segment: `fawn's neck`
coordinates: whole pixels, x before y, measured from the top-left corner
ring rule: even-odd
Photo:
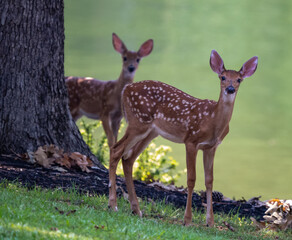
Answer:
[[[232,116],[234,105],[236,94],[237,93],[231,94],[227,94],[223,89],[220,94],[220,95],[219,99],[215,108],[215,118],[216,128],[218,132],[224,131],[227,126],[228,126]]]
[[[130,73],[126,70],[122,70],[122,71],[117,81],[117,88],[121,90],[128,84],[132,83],[134,78],[135,72],[131,73]]]

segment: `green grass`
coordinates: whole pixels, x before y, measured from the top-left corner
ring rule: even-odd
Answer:
[[[81,195],[73,188],[69,191],[65,192],[59,189],[53,190],[44,190],[37,188],[31,190],[14,183],[2,182],[0,186],[0,239],[87,239],[195,239],[272,239],[279,237],[278,239],[288,239],[290,232],[279,233],[268,231],[258,231],[252,226],[248,220],[240,219],[236,216],[219,215],[215,215],[216,228],[209,228],[204,225],[205,219],[205,214],[194,212],[194,225],[190,227],[182,227],[183,209],[177,209],[172,206],[161,203],[152,203],[141,201],[141,207],[144,213],[144,217],[140,218],[131,214],[128,202],[122,198],[118,200],[119,211],[115,212],[108,210],[107,203],[108,200],[106,196],[86,195]],[[223,220],[227,222],[235,229],[235,232],[221,228]]]

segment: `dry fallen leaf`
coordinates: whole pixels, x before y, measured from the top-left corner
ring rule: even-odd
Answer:
[[[64,213],[64,211],[63,210],[59,210],[56,206],[55,208],[62,216]]]
[[[70,216],[69,215],[76,212],[76,210],[71,210],[67,212],[66,215],[66,216]]]
[[[39,147],[35,153],[34,152],[34,157],[37,163],[42,166],[46,168],[49,168],[54,161],[54,159],[50,158],[49,159],[44,149],[42,148],[44,147]]]
[[[74,152],[70,154],[69,157],[74,160],[74,164],[72,164],[72,166],[76,165],[77,166],[83,171],[90,172],[90,171],[87,167],[88,165],[87,158],[86,156],[81,154],[78,152]]]
[[[100,228],[98,225],[93,226],[97,229],[104,229],[104,225],[103,224]]]
[[[51,145],[47,146],[47,145],[39,147],[36,152],[32,153],[28,153],[27,155],[32,163],[36,162],[40,165],[46,168],[50,168],[53,163],[57,164],[61,166],[63,166],[69,169],[72,167],[76,167],[81,169],[83,171],[88,172],[92,172],[87,168],[93,166],[93,162],[86,156],[78,152],[74,152],[69,154],[68,153],[64,153],[63,149],[51,144]],[[66,171],[66,170],[62,168],[54,167],[58,171],[62,172]]]
[[[223,223],[227,228],[233,232],[236,230],[228,223],[229,222],[223,221],[223,222]]]
[[[87,167],[88,166],[90,167],[94,166],[93,161],[88,157],[86,157],[86,159],[88,163]]]
[[[70,159],[67,153],[66,153],[61,157],[56,159],[55,162],[60,165],[63,166],[67,167],[69,170],[71,167]]]
[[[56,152],[56,149],[58,149],[55,145],[51,144],[52,145],[46,146],[48,145],[44,146],[44,150],[48,153],[51,153],[52,154]]]
[[[56,206],[55,208],[61,215],[65,215],[64,214],[67,216],[69,216],[71,214],[76,212],[76,210],[71,210],[69,211],[65,214],[65,211],[61,210],[59,210]]]
[[[217,226],[217,229],[220,231],[224,231],[225,229],[225,231],[229,229],[227,228],[222,227],[224,226]]]

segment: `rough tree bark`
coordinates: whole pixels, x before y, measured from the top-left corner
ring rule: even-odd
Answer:
[[[67,92],[64,81],[64,8],[63,0],[48,0],[44,1],[26,0],[0,0],[0,99],[0,154],[13,152],[20,153],[36,150],[37,147],[47,144],[53,144],[69,152],[77,151],[90,157],[98,166],[103,167],[92,154],[80,135],[79,131],[71,117],[68,107]]]

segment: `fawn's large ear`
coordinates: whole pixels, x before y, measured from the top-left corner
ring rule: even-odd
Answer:
[[[126,46],[125,45],[115,33],[113,33],[112,36],[112,40],[114,49],[121,54],[125,53],[127,50]]]
[[[148,55],[152,52],[153,46],[153,41],[154,40],[150,39],[148,40],[142,44],[138,52],[138,54],[140,57],[144,57]]]
[[[212,69],[215,73],[220,74],[224,71],[225,71],[224,63],[222,59],[218,53],[216,52],[218,51],[212,50],[210,58],[210,65]]]
[[[242,76],[242,78],[246,78],[252,76],[256,70],[257,68],[258,62],[258,58],[259,57],[255,56],[253,57],[243,64],[242,68],[239,70],[241,71],[239,71]]]

